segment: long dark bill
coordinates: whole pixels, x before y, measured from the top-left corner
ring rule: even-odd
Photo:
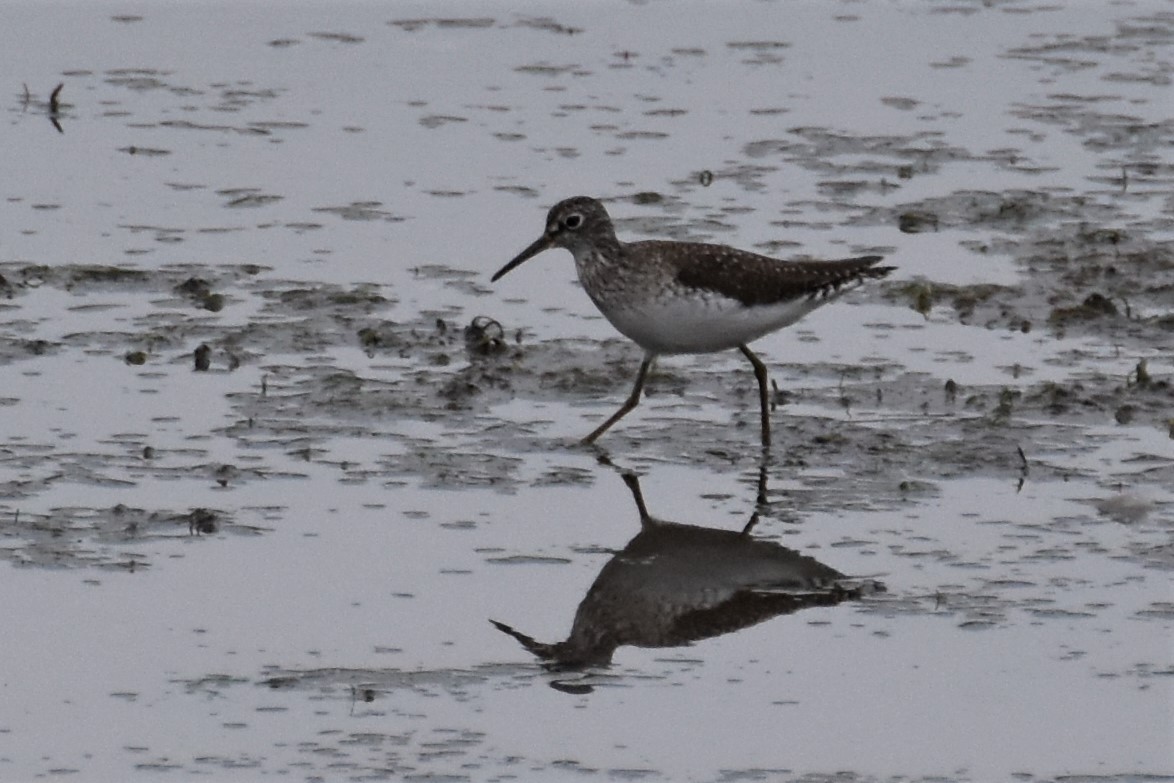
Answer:
[[[491,282],[495,282],[509,272],[527,260],[553,246],[551,238],[545,234],[524,250],[516,257],[504,266],[491,277]]]

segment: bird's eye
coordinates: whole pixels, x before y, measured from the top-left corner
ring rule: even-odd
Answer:
[[[578,229],[583,223],[583,216],[577,213],[572,213],[563,219],[562,224],[565,229],[574,230]]]

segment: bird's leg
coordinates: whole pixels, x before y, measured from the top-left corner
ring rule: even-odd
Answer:
[[[760,395],[762,444],[764,448],[770,446],[769,398],[767,369],[763,362],[743,343],[739,348],[753,366],[756,379],[758,383]]]
[[[585,444],[591,444],[614,424],[638,405],[647,374],[655,358],[654,354],[648,352],[640,366],[632,392],[619,410],[581,441]]]

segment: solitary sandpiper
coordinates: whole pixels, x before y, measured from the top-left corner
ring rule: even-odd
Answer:
[[[883,257],[871,255],[835,261],[783,261],[721,245],[674,241],[620,242],[602,202],[582,195],[562,201],[549,210],[544,234],[491,277],[493,282],[540,252],[559,246],[572,252],[580,282],[594,303],[613,326],[645,351],[632,392],[620,409],[582,440],[589,445],[638,405],[647,375],[657,355],[708,353],[737,347],[753,365],[759,388],[762,446],[770,446],[769,396],[766,367],[747,343],[791,324],[866,279],[886,277],[895,267],[877,265]]]

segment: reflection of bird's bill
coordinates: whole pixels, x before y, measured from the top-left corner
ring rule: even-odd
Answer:
[[[527,650],[533,654],[541,658],[550,658],[556,656],[555,645],[540,642],[529,636],[520,632],[508,625],[494,620],[490,620],[491,624],[504,633],[514,638]]]
[[[549,235],[545,234],[529,246],[492,276],[491,282],[495,282],[509,272],[527,260],[553,246],[552,240]]]

